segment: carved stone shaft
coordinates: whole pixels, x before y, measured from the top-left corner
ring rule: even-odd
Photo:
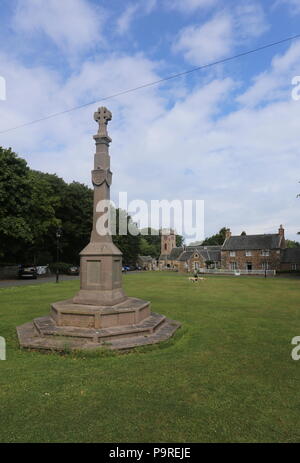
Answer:
[[[73,299],[74,303],[84,304],[113,305],[118,303],[124,301],[126,297],[123,291],[121,279],[122,275],[122,252],[113,244],[111,235],[100,233],[106,230],[101,225],[101,217],[108,212],[106,208],[110,199],[110,188],[112,180],[112,173],[110,170],[110,164],[109,145],[112,139],[108,136],[107,129],[107,123],[112,117],[111,112],[102,106],[94,115],[94,119],[99,125],[98,133],[94,137],[96,144],[96,152],[94,158],[94,169],[92,172],[92,180],[94,187],[93,226],[90,243],[80,252],[81,260],[81,288],[78,294]]]

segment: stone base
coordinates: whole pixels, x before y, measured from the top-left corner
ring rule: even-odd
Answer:
[[[52,350],[62,351],[68,349],[74,350],[79,349],[93,349],[105,346],[111,349],[129,349],[134,347],[157,343],[169,339],[180,326],[179,323],[168,319],[164,316],[156,313],[151,313],[150,302],[140,299],[127,297],[126,300],[114,306],[99,306],[75,304],[72,299],[55,303],[51,307],[51,312],[49,316],[38,318],[17,328],[20,346],[29,349]]]
[[[83,328],[105,328],[128,325],[134,325],[139,323],[151,315],[150,302],[138,298],[126,297],[124,301],[112,306],[80,304],[75,303],[71,300],[63,301],[52,304],[50,314],[57,326],[67,326]]]
[[[113,350],[125,350],[146,345],[155,344],[170,338],[180,326],[180,323],[171,320],[162,315],[152,312],[149,316],[139,323],[135,324],[98,329],[94,328],[83,328],[68,326],[58,326],[51,316],[38,318],[17,328],[18,335],[20,346],[28,349],[49,350],[62,351],[67,349],[74,350],[78,350],[93,349],[101,347],[106,347]]]

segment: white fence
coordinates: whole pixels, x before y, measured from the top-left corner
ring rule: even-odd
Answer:
[[[237,276],[244,275],[252,275],[275,276],[276,274],[276,270],[262,270],[264,269],[243,270],[217,269],[206,269],[201,268],[197,269],[199,273],[218,274],[229,275],[233,275]]]

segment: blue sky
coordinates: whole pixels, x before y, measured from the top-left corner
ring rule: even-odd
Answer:
[[[121,191],[127,191],[130,199],[205,199],[205,234],[210,235],[226,224],[234,234],[275,232],[282,222],[290,239],[297,239],[300,200],[296,198],[300,184],[299,148],[300,102],[291,98],[293,76],[300,75],[300,39],[240,59],[105,102],[114,115],[109,128],[112,139],[113,199]],[[0,131],[8,128],[176,73],[239,53],[299,33],[300,0],[253,1],[209,0],[149,0],[145,1],[97,0],[2,0],[0,22],[0,75],[6,79],[7,99],[0,102]],[[55,173],[69,181],[75,180],[89,184],[94,150],[92,135],[97,131],[92,115],[98,104],[0,135],[0,145],[10,147],[24,157],[32,168]]]

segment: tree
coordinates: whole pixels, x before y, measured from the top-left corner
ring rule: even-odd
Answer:
[[[63,261],[71,263],[79,263],[79,253],[86,245],[89,241],[92,228],[93,204],[93,190],[85,185],[78,182],[73,182],[68,185],[66,184],[62,185],[61,193],[63,193],[61,200],[58,205],[56,213],[61,222],[62,234],[62,248],[61,252]]]
[[[141,236],[140,254],[143,255],[149,255],[153,257],[154,258],[158,259],[159,256],[161,251],[161,236],[159,230],[158,230],[148,227],[149,228],[142,229],[141,232],[142,238]]]
[[[218,233],[210,237],[205,239],[202,243],[202,245],[208,246],[209,245],[221,245],[224,243],[226,236],[227,229],[228,228],[224,227],[220,229]]]
[[[293,248],[300,247],[300,243],[296,241],[286,239],[285,242],[287,248]]]
[[[184,243],[184,237],[181,235],[176,235],[176,246],[178,247],[182,247]]]
[[[35,250],[39,247],[49,228],[58,224],[53,203],[53,199],[45,182],[42,182],[37,173],[29,169],[25,160],[21,159],[10,149],[5,149],[0,146],[0,162],[1,166],[0,175],[0,254],[3,261],[21,261],[33,258]]]
[[[132,220],[132,218],[123,210],[117,209],[115,214],[116,224],[112,224],[116,227],[116,234],[112,236],[113,241],[116,246],[120,249],[123,254],[123,263],[126,265],[135,265],[137,261],[137,258],[140,252],[140,241],[141,237],[140,234]],[[120,221],[127,224],[127,235],[119,235],[119,227]],[[128,228],[135,229],[136,235],[134,235],[128,232]]]
[[[141,236],[140,240],[139,249],[139,254],[142,255],[146,256],[149,255],[153,257],[158,257],[157,254],[158,254],[157,250],[157,246],[154,244],[149,244],[149,243],[145,238],[144,236]]]

